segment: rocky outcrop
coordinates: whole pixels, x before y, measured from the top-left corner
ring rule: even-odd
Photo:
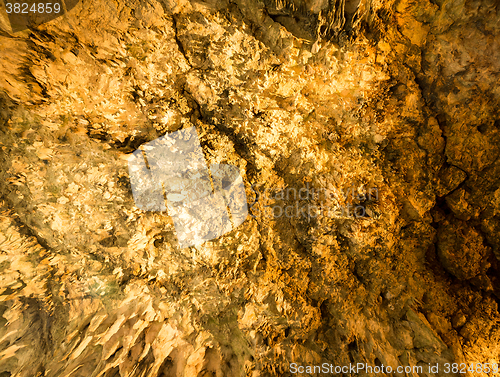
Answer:
[[[467,375],[481,375],[477,365],[500,363],[499,299],[500,295],[500,207],[499,114],[500,45],[498,5],[493,1],[262,1],[81,1],[61,17],[14,32],[2,7],[0,21],[0,259],[0,376],[295,376],[299,366],[331,365],[333,369],[358,363],[384,369],[386,375],[405,376],[397,367],[410,367],[412,376],[459,375],[457,370],[446,370],[447,363],[467,363]],[[249,213],[245,222],[227,234],[194,247],[179,248],[174,222],[167,212],[142,211],[134,203],[128,171],[128,156],[142,145],[165,134],[195,125],[207,163],[237,166],[245,184]],[[350,375],[382,375],[366,368]]]

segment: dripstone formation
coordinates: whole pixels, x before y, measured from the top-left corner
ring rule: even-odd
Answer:
[[[500,90],[500,7],[495,0],[393,0],[389,1],[307,0],[206,0],[84,0],[56,19],[13,32],[4,5],[0,5],[0,376],[140,377],[279,376],[311,375],[410,376],[500,376],[492,370],[500,361]],[[193,247],[180,248],[175,226],[167,211],[142,211],[134,202],[128,167],[128,156],[145,144],[171,132],[195,126],[207,164],[235,165],[243,179],[249,214],[242,224],[222,236]],[[341,367],[359,363],[393,372],[349,371],[326,374],[304,368],[326,364]],[[464,374],[450,368],[454,363],[468,365]],[[492,371],[484,375],[486,363]]]

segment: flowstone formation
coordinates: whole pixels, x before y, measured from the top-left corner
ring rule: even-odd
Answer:
[[[0,15],[0,376],[208,377],[317,375],[460,376],[500,375],[494,369],[500,362],[500,113],[500,15],[497,1],[434,0],[360,1],[293,0],[263,1],[85,0],[57,19],[14,33],[2,4]],[[163,135],[191,127],[196,129],[207,164],[235,165],[244,181],[249,214],[243,223],[224,235],[192,247],[180,248],[173,220],[167,212],[140,210],[133,199],[127,162],[134,151]],[[327,364],[328,374],[305,368]],[[361,371],[344,368],[358,363],[367,367]]]

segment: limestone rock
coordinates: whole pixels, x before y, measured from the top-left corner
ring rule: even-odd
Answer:
[[[374,367],[391,366],[397,376],[405,376],[397,366],[412,369],[406,375],[431,376],[428,366],[440,364],[438,376],[445,376],[444,363],[499,363],[500,347],[499,313],[500,287],[500,115],[500,60],[499,7],[495,1],[427,0],[376,1],[268,0],[147,0],[87,0],[68,6],[63,16],[13,31],[3,4],[0,13],[0,376],[162,377],[292,376],[291,363],[300,366],[365,364]],[[129,156],[165,134],[195,127],[207,166],[232,166],[241,176],[242,189],[236,202],[246,195],[249,215],[241,225],[214,239],[190,247],[180,248],[178,229],[167,211],[142,210],[134,200],[128,166]],[[166,201],[181,202],[186,196],[171,196],[158,186]],[[226,185],[211,178],[212,189]]]

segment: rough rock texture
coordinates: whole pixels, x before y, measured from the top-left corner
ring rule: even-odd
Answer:
[[[500,112],[500,7],[495,0],[403,0],[399,1],[268,0],[262,1],[83,0],[61,18],[17,33],[11,31],[4,7],[0,13],[0,376],[201,376],[291,376],[290,364],[304,365],[363,363],[396,367],[440,365],[439,373],[417,372],[407,375],[446,376],[445,363],[500,363]],[[168,132],[195,125],[208,162],[237,165],[245,181],[251,216],[234,231],[197,247],[179,249],[171,218],[166,213],[140,211],[134,204],[127,171],[127,156],[142,144]],[[306,196],[282,195],[306,189]]]

